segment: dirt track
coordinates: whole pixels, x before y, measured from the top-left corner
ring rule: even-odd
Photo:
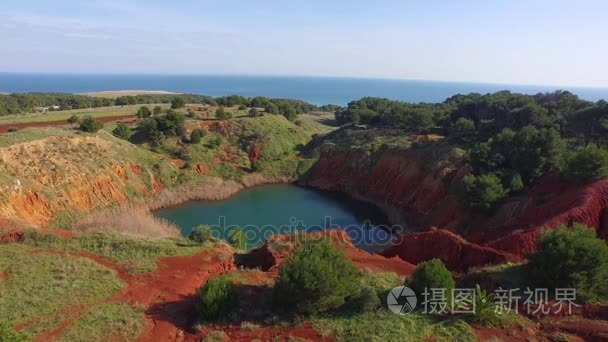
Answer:
[[[19,130],[30,127],[43,127],[62,126],[71,125],[65,120],[58,120],[56,121],[32,122],[22,123],[4,124],[0,124],[0,133],[7,133],[9,128],[16,128]],[[132,122],[136,120],[136,115],[122,115],[120,116],[98,117],[96,119],[101,122],[106,123],[118,121],[128,122]]]

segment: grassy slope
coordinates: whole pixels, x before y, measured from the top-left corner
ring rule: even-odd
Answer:
[[[192,255],[204,248],[216,248],[216,243],[210,242],[203,246],[191,243],[188,239],[181,238],[152,240],[124,237],[111,234],[78,235],[68,239],[60,238],[54,235],[31,231],[26,234],[24,244],[37,248],[59,250],[70,252],[89,252],[107,259],[112,260],[125,267],[132,273],[155,271],[157,259],[161,257]]]
[[[115,272],[105,268],[87,259],[44,253],[32,254],[33,248],[16,244],[0,245],[0,270],[6,271],[7,279],[0,281],[0,317],[14,324],[28,322],[33,323],[25,327],[25,332],[29,334],[35,334],[52,326],[57,323],[57,315],[62,309],[105,299],[117,293],[124,285]],[[71,310],[62,315],[69,315]]]
[[[70,205],[76,190],[81,198],[83,193],[92,193],[93,189],[85,189],[85,181],[95,182],[101,177],[110,177],[117,191],[129,201],[136,200],[153,191],[153,179],[165,189],[187,183],[196,183],[205,180],[193,168],[201,164],[206,171],[205,175],[238,180],[253,171],[247,154],[250,142],[258,140],[262,142],[261,157],[255,165],[255,171],[272,176],[285,176],[296,177],[304,173],[316,160],[299,157],[298,148],[308,142],[313,134],[327,131],[328,127],[318,122],[313,115],[301,116],[295,124],[280,116],[270,115],[252,118],[234,108],[229,109],[242,114],[223,124],[228,127],[229,134],[225,136],[215,129],[210,129],[202,143],[194,145],[181,143],[177,137],[167,138],[161,147],[151,148],[147,144],[136,140],[136,129],[132,124],[135,144],[111,136],[112,124],[96,134],[86,134],[70,128],[30,128],[11,133],[0,135],[0,153],[6,154],[0,166],[0,186],[15,187],[17,178],[23,190],[30,190],[50,202],[54,217],[49,227],[65,228],[88,211],[119,204],[107,198],[101,204],[94,198],[90,208],[84,209],[79,205]],[[191,128],[199,125],[206,127],[218,125],[214,119],[188,120],[187,125]],[[14,213],[8,199],[4,199],[4,210],[9,217],[29,219]],[[127,178],[113,173],[116,166],[126,167]],[[182,170],[170,159],[182,159],[187,165]],[[141,172],[137,174],[129,168],[129,163],[141,166]],[[210,145],[212,141],[219,138],[222,144],[215,147]]]
[[[355,311],[348,311],[312,319],[313,328],[322,336],[333,336],[339,341],[420,341],[431,339],[442,341],[474,341],[475,337],[470,326],[466,322],[457,319],[443,320],[439,317],[414,312],[406,315],[396,315],[383,307],[375,312],[363,313]],[[363,271],[362,281],[363,287],[370,287],[375,289],[383,304],[388,293],[392,288],[403,285],[403,279],[392,273],[375,273],[368,271]]]
[[[265,115],[261,117],[251,118],[235,108],[227,109],[235,112],[235,117],[225,123],[229,127],[230,135],[226,137],[212,130],[208,130],[201,143],[195,145],[179,143],[177,138],[166,139],[160,148],[152,149],[176,159],[180,159],[192,166],[203,164],[209,171],[207,175],[230,179],[239,179],[247,173],[252,171],[248,156],[249,143],[253,141],[263,141],[261,155],[254,171],[273,176],[297,176],[298,168],[304,159],[298,156],[297,148],[309,142],[313,134],[325,132],[330,128],[312,119],[311,115],[301,116],[297,123],[288,122],[283,116],[271,115]],[[212,119],[203,120],[188,120],[186,125],[191,129],[201,125],[206,126],[213,125],[216,121]],[[222,142],[218,147],[211,147],[211,142],[218,139]]]
[[[470,327],[463,320],[456,320],[440,321],[432,316],[414,313],[401,316],[382,310],[376,313],[365,313],[342,317],[318,318],[312,321],[313,327],[323,336],[333,336],[339,341],[423,341],[428,339],[440,341],[474,341],[475,337]]]
[[[143,327],[143,309],[119,303],[100,304],[91,309],[66,330],[59,340],[67,342],[74,341],[85,341],[89,342],[102,341],[129,341],[134,339],[140,334]]]
[[[0,244],[0,274],[6,275],[6,279],[0,281],[0,316],[14,325],[23,325],[26,333],[33,337],[44,331],[52,331],[62,326],[62,322],[74,320],[63,333],[62,340],[75,341],[131,340],[138,335],[143,325],[143,309],[119,303],[106,302],[124,286],[117,273],[86,258],[46,252],[47,250],[72,253],[87,252],[118,263],[132,272],[146,272],[153,271],[159,258],[169,256],[191,255],[203,249],[213,249],[220,246],[215,241],[202,245],[195,245],[185,239],[150,240],[129,238],[108,234],[84,235],[71,238],[60,238],[54,235],[29,231],[21,244]]]
[[[119,139],[104,131],[92,135],[79,132],[71,129],[53,128],[30,128],[0,136],[0,152],[6,156],[0,164],[0,186],[12,187],[18,178],[23,190],[30,190],[43,196],[54,208],[56,216],[50,227],[64,228],[76,218],[89,211],[62,199],[71,199],[71,193],[79,183],[82,191],[86,191],[84,181],[94,181],[102,177],[109,177],[118,190],[127,200],[135,200],[141,198],[143,194],[153,192],[153,179],[165,186],[173,186],[177,180],[178,170],[167,157],[148,151],[123,140]],[[112,171],[117,167],[122,167],[127,173],[126,179]],[[118,203],[91,203],[92,208],[113,205]],[[135,163],[142,169],[136,173],[127,166]],[[6,207],[11,204],[5,198],[5,203]]]

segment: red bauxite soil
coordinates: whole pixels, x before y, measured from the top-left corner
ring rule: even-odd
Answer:
[[[0,124],[0,133],[7,133],[9,128],[16,128],[19,130],[30,127],[41,127],[62,126],[69,125],[66,120],[58,120],[56,121],[32,122],[22,123],[4,124]],[[129,122],[136,121],[136,115],[123,115],[121,116],[99,117],[95,118],[101,122],[106,123],[118,121]]]
[[[195,314],[193,304],[195,290],[213,276],[235,269],[232,255],[226,245],[225,255],[230,256],[224,260],[217,259],[223,251],[204,250],[192,256],[163,258],[159,260],[157,270],[151,273],[130,275],[125,268],[113,262],[90,253],[69,253],[53,250],[37,250],[33,253],[53,253],[86,258],[94,261],[103,266],[116,271],[120,277],[126,284],[120,293],[99,303],[93,303],[89,306],[81,306],[69,308],[70,314],[65,314],[66,319],[51,331],[44,331],[36,337],[36,341],[46,341],[58,337],[89,308],[102,303],[113,302],[122,302],[136,306],[142,306],[146,308],[145,315],[146,321],[142,334],[138,337],[137,341],[194,341],[198,339],[192,330],[194,323]]]
[[[400,275],[411,275],[416,266],[397,257],[388,258],[381,255],[369,253],[354,246],[351,241],[346,232],[341,230],[329,230],[324,232],[310,233],[309,236],[316,237],[327,237],[335,244],[342,248],[346,257],[350,260],[360,269],[367,269],[377,272],[394,272]],[[294,246],[289,235],[274,235],[267,240],[264,245],[251,251],[241,258],[238,262],[243,266],[249,268],[258,268],[276,275],[279,267],[293,252]],[[279,247],[272,247],[279,245]]]
[[[521,257],[516,255],[500,251],[492,248],[471,243],[467,241],[460,236],[449,231],[440,229],[432,229],[428,231],[404,235],[398,244],[380,253],[386,257],[398,257],[411,263],[415,264],[435,258],[441,259],[449,269],[462,272],[467,270],[471,267],[482,266],[492,264],[501,264],[509,262],[518,262],[523,261]]]

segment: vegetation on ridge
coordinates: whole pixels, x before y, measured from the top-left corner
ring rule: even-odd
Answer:
[[[462,204],[485,210],[492,209],[506,197],[530,187],[542,176],[551,172],[562,172],[566,179],[580,182],[603,178],[608,175],[608,152],[604,149],[608,143],[608,106],[605,101],[591,102],[583,100],[568,92],[560,91],[530,96],[504,91],[486,95],[474,94],[453,96],[442,103],[429,104],[421,103],[415,104],[376,98],[365,98],[350,103],[346,108],[338,109],[335,115],[339,124],[363,124],[387,130],[398,130],[406,134],[438,134],[447,136],[456,144],[467,150],[466,158],[473,167],[473,176],[465,179],[460,189]]]

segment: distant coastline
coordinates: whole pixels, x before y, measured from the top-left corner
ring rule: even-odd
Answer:
[[[0,92],[61,92],[81,94],[86,93],[108,94],[108,93],[125,95],[129,92],[152,92],[187,93],[215,96],[234,95],[299,99],[318,105],[330,104],[345,105],[351,101],[370,96],[410,102],[441,102],[450,97],[457,94],[479,93],[484,94],[505,90],[532,95],[541,92],[552,92],[556,90],[566,90],[578,95],[583,99],[593,101],[608,99],[608,89],[598,88],[517,85],[458,82],[408,80],[320,77],[251,76],[191,75],[86,75],[64,74],[0,73]]]
[[[173,94],[177,95],[181,93],[167,91],[163,90],[109,90],[107,91],[90,92],[82,93],[82,95],[86,95],[94,97],[98,97],[113,98],[121,96],[125,96],[148,95],[169,95]]]

